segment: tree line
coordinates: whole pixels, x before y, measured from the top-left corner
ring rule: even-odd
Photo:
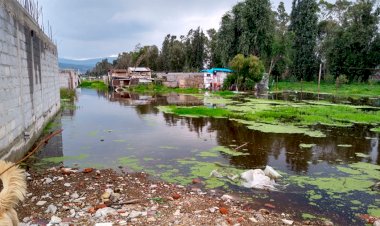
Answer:
[[[293,0],[291,13],[287,14],[283,1],[273,10],[269,0],[246,0],[238,3],[222,16],[219,30],[211,29],[204,32],[201,27],[191,30],[185,35],[178,36],[169,34],[165,36],[160,50],[157,46],[145,46],[137,45],[133,51],[120,53],[114,62],[109,63],[105,60],[98,63],[92,71],[95,75],[105,74],[110,68],[121,69],[133,66],[143,66],[148,67],[155,71],[170,72],[192,72],[199,71],[204,68],[219,67],[237,67],[237,60],[241,60],[242,64],[249,65],[258,65],[261,69],[255,69],[283,79],[312,81],[317,79],[320,64],[325,79],[333,80],[343,75],[350,81],[367,81],[376,68],[380,66],[380,42],[379,27],[380,9],[375,0],[358,0],[354,2],[346,0],[338,0],[334,3],[323,0]],[[258,76],[250,76],[251,82],[257,82]],[[249,63],[246,59],[252,59],[254,63]]]

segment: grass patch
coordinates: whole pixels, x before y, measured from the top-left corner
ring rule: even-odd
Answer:
[[[145,85],[143,84],[139,84],[141,85],[133,86],[129,87],[129,90],[133,92],[140,93],[169,93],[173,92],[177,93],[190,94],[202,93],[205,91],[194,88],[170,88],[162,85],[150,84]]]
[[[323,93],[333,94],[341,96],[380,96],[380,84],[355,83],[339,85],[341,86],[337,89],[335,83],[321,83],[320,88],[320,92]],[[271,91],[286,91],[284,90],[291,91],[301,91],[301,87],[304,92],[309,92],[318,93],[318,84],[315,82],[303,82],[301,85],[301,82],[279,82],[277,85],[277,90],[276,89],[276,84],[269,88]]]
[[[100,80],[90,81],[84,80],[86,81],[82,81],[79,87],[84,88],[96,89],[100,91],[108,91],[108,87],[104,82]]]
[[[71,101],[71,102],[75,100],[76,96],[76,91],[74,89],[62,88],[60,90],[60,96],[61,100],[66,100]]]

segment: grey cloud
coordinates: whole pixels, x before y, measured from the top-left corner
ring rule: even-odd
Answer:
[[[125,51],[131,51],[138,42],[144,45],[149,45],[154,44],[160,46],[165,35],[169,33],[178,35],[186,34],[189,29],[200,26],[205,30],[213,27],[217,29],[222,15],[238,2],[237,0],[194,0],[190,1],[184,0],[141,0],[137,1],[133,0],[39,0],[40,4],[43,5],[45,20],[49,20],[53,27],[54,38],[57,39],[60,57],[85,58],[89,58],[103,56],[107,56]]]

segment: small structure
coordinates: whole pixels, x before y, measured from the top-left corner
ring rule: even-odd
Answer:
[[[65,70],[60,70],[59,73],[60,88],[64,88],[73,89],[77,88],[80,82],[80,80],[78,74],[76,70],[68,69],[63,69]]]
[[[152,73],[150,69],[145,67],[130,67],[127,69],[113,69],[108,72],[108,82],[109,86],[110,86],[116,90],[133,85],[141,84],[150,83],[152,82],[151,73]]]
[[[232,70],[225,68],[213,68],[209,69],[200,71],[204,73],[204,88],[206,89],[219,90],[223,85],[224,80],[227,78],[228,74],[233,72]]]

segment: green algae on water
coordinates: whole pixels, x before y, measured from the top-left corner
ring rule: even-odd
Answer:
[[[217,146],[215,147],[210,149],[206,151],[200,152],[198,155],[202,157],[217,157],[219,156],[218,152],[219,152],[232,156],[240,156],[249,155],[249,153],[245,153],[239,152],[235,150],[222,146]]]
[[[369,155],[362,153],[356,153],[354,154],[358,157],[365,158],[371,157]],[[379,171],[379,173],[380,173],[380,172]]]
[[[309,148],[311,148],[317,145],[315,144],[305,144],[302,143],[298,146],[301,148],[305,148],[303,149]]]
[[[133,156],[129,156],[131,157],[122,157],[118,159],[119,164],[123,166],[126,166],[135,171],[142,171],[143,169],[144,168],[140,165],[140,161],[136,158]]]
[[[82,160],[87,158],[90,156],[87,154],[81,154],[77,156],[67,156],[57,157],[53,157],[43,158],[42,161],[44,161],[54,163],[59,163],[69,160]]]
[[[307,213],[302,213],[302,218],[305,220],[310,220],[318,218],[317,217],[311,214]]]

